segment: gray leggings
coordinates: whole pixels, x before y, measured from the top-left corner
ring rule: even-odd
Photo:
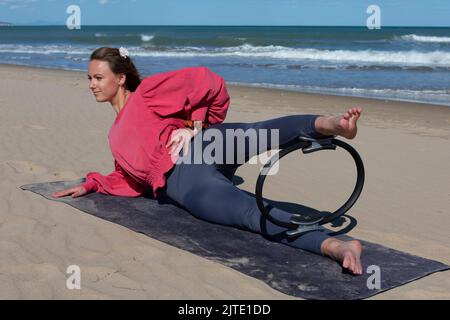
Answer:
[[[294,239],[287,238],[285,234],[286,229],[270,222],[263,216],[257,206],[255,199],[232,183],[233,174],[242,163],[237,161],[239,157],[238,153],[242,148],[238,149],[234,148],[235,161],[230,164],[230,160],[225,164],[214,164],[177,163],[167,175],[165,190],[167,196],[189,211],[194,217],[214,223],[240,228],[261,234],[269,240],[283,243],[293,247],[302,249],[319,254],[322,242],[329,237],[326,233],[319,231],[312,231]],[[263,143],[259,143],[261,138],[257,137],[258,149],[254,150],[246,145],[244,163],[254,156],[272,149],[277,149],[278,146],[271,146],[270,129],[279,129],[279,148],[296,141],[297,136],[305,136],[318,139],[321,135],[315,131],[314,123],[318,115],[292,115],[253,123],[224,123],[211,126],[202,133],[213,128],[221,131],[223,137],[223,160],[226,160],[226,129],[267,129],[269,138]],[[270,211],[271,215],[282,221],[289,221],[290,213],[274,207]],[[190,145],[192,163],[194,155],[199,149],[195,150],[194,138]],[[200,141],[202,151],[210,142]],[[247,145],[250,139],[245,139]]]

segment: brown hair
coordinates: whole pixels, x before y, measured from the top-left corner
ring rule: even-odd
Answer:
[[[107,61],[111,70],[115,74],[126,74],[126,83],[125,81],[126,88],[133,93],[141,82],[141,78],[139,73],[129,56],[125,57],[121,57],[119,49],[115,48],[102,47],[97,49],[91,54],[90,58],[91,62],[93,60]]]

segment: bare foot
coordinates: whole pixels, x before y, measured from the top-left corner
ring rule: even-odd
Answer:
[[[338,135],[344,137],[348,139],[352,139],[356,136],[357,132],[357,122],[362,112],[362,108],[350,108],[345,114],[338,116],[321,116],[316,119],[316,130],[320,133],[324,135]]]
[[[363,273],[360,258],[362,250],[362,245],[358,240],[346,241],[346,242],[339,240],[335,238],[330,238],[325,240],[322,244],[321,248],[322,254],[326,255],[332,259],[341,263],[343,267],[347,269],[355,275],[360,275]]]

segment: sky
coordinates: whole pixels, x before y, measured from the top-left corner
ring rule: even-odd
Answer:
[[[18,24],[40,24],[65,25],[66,21],[70,14],[66,12],[69,5],[79,5],[81,13],[81,25],[242,25],[266,25],[281,26],[285,25],[358,26],[365,26],[369,15],[366,11],[369,5],[379,5],[381,15],[381,26],[450,26],[450,0],[290,0],[0,0],[0,21]]]

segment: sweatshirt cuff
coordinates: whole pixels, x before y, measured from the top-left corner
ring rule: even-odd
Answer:
[[[98,188],[97,187],[97,182],[93,180],[89,180],[82,184],[82,186],[86,189],[87,193],[94,192],[96,192]]]

